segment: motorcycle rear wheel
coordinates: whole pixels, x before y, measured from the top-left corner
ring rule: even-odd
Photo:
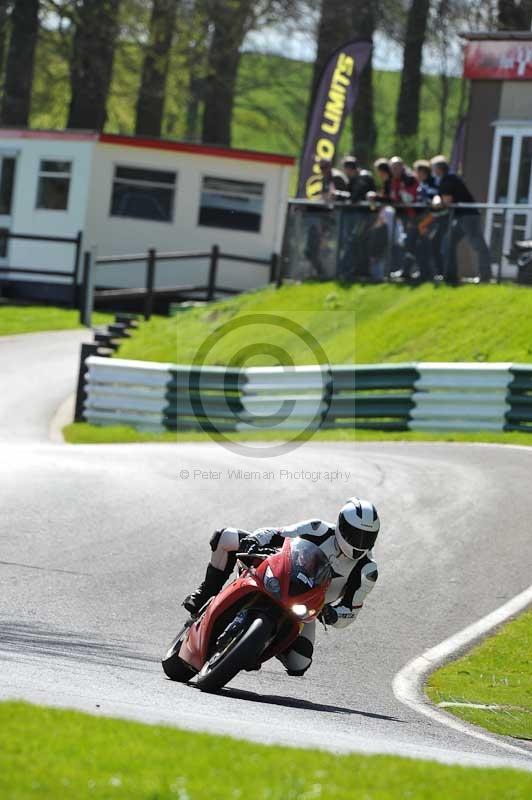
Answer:
[[[250,668],[256,664],[269,643],[272,633],[272,623],[264,616],[254,617],[247,629],[239,636],[221,658],[218,653],[214,653],[209,660],[205,663],[198,676],[197,685],[202,691],[214,692],[220,689],[236,676],[241,670]]]

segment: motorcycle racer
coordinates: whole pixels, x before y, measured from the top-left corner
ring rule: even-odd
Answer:
[[[185,598],[183,605],[193,616],[197,615],[204,604],[221,590],[224,584],[234,570],[237,552],[259,552],[264,548],[281,548],[286,537],[300,537],[312,542],[321,548],[328,558],[334,575],[320,617],[325,624],[334,628],[344,628],[356,619],[365,599],[374,586],[378,576],[377,565],[371,553],[380,529],[380,521],[377,511],[371,502],[353,496],[343,505],[335,525],[318,519],[313,519],[278,528],[270,527],[260,528],[251,533],[240,529],[229,527],[216,530],[210,540],[212,554],[204,580],[196,590]],[[303,631],[289,649],[279,656],[289,675],[302,676],[312,664],[315,634],[315,621],[304,625]]]

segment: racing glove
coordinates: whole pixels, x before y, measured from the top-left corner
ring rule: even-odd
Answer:
[[[251,555],[262,551],[263,547],[256,537],[250,535],[245,537],[240,541],[239,546],[239,551],[243,553],[245,552]]]
[[[278,548],[266,545],[260,541],[257,537],[251,535],[241,540],[240,545],[239,543],[240,552],[245,552],[249,555],[271,555],[276,554],[279,550]]]
[[[326,625],[334,625],[338,620],[339,616],[335,608],[330,604],[326,604],[323,608],[318,618]]]

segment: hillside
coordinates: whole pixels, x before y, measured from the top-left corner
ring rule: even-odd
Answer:
[[[316,363],[315,355],[299,334],[288,330],[280,323],[266,325],[260,320],[225,335],[222,326],[243,315],[266,313],[275,314],[304,328],[319,342],[330,363],[372,363],[414,361],[501,361],[532,362],[532,291],[524,286],[465,286],[460,288],[426,285],[411,287],[394,285],[346,287],[333,283],[284,286],[280,291],[268,288],[211,305],[192,309],[171,318],[157,317],[141,325],[140,330],[119,349],[118,357],[190,364],[201,346],[212,333],[213,345],[205,359],[208,364],[238,363],[238,354],[242,348],[258,344],[258,353],[246,365],[270,365],[277,362],[272,356],[264,355],[264,347],[279,347],[286,355],[282,363],[289,363],[290,358],[297,364]]]
[[[302,141],[312,68],[311,64],[277,56],[245,53],[241,59],[233,127],[233,146],[298,155]],[[69,101],[68,65],[64,57],[64,43],[54,41],[53,35],[41,37],[37,52],[31,119],[31,126],[37,128],[63,128],[66,123]],[[107,132],[132,133],[134,129],[134,114],[140,76],[140,47],[122,42],[117,49],[108,109]],[[375,72],[374,82],[378,153],[391,156],[396,149],[393,133],[396,101],[399,89],[399,72]],[[163,134],[168,137],[181,138],[185,136],[186,101],[188,88],[186,72],[177,57],[169,75]],[[424,76],[418,155],[432,155],[438,148],[439,115],[438,111],[439,79],[435,76]],[[449,100],[445,112],[445,149],[449,150],[457,121],[460,89],[460,80],[451,79]],[[351,152],[351,120],[347,121],[340,148],[341,153]]]

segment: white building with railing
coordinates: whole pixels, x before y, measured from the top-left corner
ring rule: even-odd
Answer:
[[[216,243],[222,251],[258,259],[269,259],[273,252],[280,252],[293,158],[288,156],[156,139],[86,132],[0,129],[0,231],[0,285],[5,293],[20,296],[70,301],[74,284],[81,281],[81,260],[73,277],[76,242],[49,241],[43,237],[74,239],[82,232],[82,244],[77,250],[95,250],[100,257],[144,252],[152,246],[162,251],[206,250]],[[157,287],[204,282],[208,263],[196,261],[164,264],[157,271]],[[249,289],[266,283],[265,269],[253,263],[220,264],[221,281],[237,289]],[[102,264],[95,277],[96,285],[135,287],[144,283],[143,265],[125,263],[107,270]],[[44,238],[33,240],[6,237],[5,233],[30,235]]]

